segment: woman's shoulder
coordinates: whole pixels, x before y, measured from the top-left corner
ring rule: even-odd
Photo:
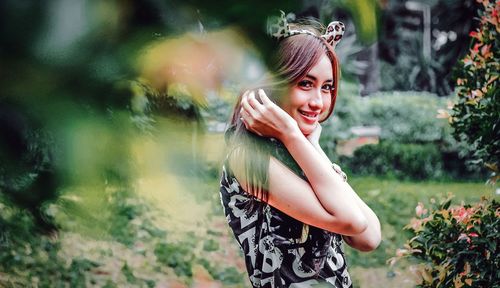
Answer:
[[[307,180],[302,170],[285,146],[282,142],[275,138],[262,137],[251,133],[247,133],[245,134],[234,134],[226,135],[227,150],[226,155],[226,164],[229,171],[234,171],[235,168],[238,173],[238,167],[245,167],[250,162],[261,162],[268,161],[272,157],[273,157],[285,165],[297,175],[303,179]],[[267,164],[261,167],[267,168]]]
[[[231,169],[227,160],[226,160],[222,167],[222,170],[220,180],[220,191],[223,196],[225,195],[229,196],[236,195],[240,195],[240,198],[246,198],[260,200],[251,195],[252,194],[247,193]]]

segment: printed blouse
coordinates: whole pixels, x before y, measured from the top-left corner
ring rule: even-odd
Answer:
[[[343,246],[342,236],[316,227],[306,225],[245,192],[235,177],[226,161],[223,168],[220,184],[220,195],[221,201],[227,221],[244,255],[248,276],[253,287],[328,287],[347,288],[352,287],[352,282],[348,272]],[[308,181],[300,168],[288,152],[283,144],[275,139],[271,139],[268,143],[271,147],[270,154],[282,162],[303,179]]]

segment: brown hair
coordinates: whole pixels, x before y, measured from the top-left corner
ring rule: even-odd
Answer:
[[[329,110],[319,122],[325,121],[332,114],[336,99],[339,81],[339,65],[336,54],[328,43],[320,37],[317,29],[309,25],[295,25],[296,28],[309,30],[319,36],[307,34],[299,34],[288,37],[279,41],[278,46],[272,57],[271,69],[273,77],[266,82],[271,84],[261,86],[271,100],[279,104],[282,97],[287,97],[287,88],[302,80],[323,55],[327,55],[332,65],[333,85],[334,89],[331,90],[331,104]],[[265,138],[257,136],[246,129],[240,117],[240,112],[242,95],[240,95],[236,102],[232,115],[228,132],[228,147],[231,152],[238,147],[242,147],[240,156],[244,159],[246,178],[250,191],[246,191],[260,200],[267,201],[268,176],[269,158],[270,152]]]

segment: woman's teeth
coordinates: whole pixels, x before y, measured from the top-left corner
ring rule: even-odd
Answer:
[[[318,114],[316,113],[306,112],[298,110],[300,111],[298,112],[305,116],[309,118],[315,118]]]

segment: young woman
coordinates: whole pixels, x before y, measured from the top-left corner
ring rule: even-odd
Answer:
[[[343,23],[333,22],[328,26],[326,35],[322,35],[312,25],[288,25],[283,12],[279,27],[271,32],[278,40],[273,70],[277,80],[272,85],[247,91],[240,97],[234,110],[230,127],[226,133],[229,151],[222,172],[220,194],[226,217],[236,239],[244,253],[247,269],[252,287],[311,287],[319,283],[327,287],[353,287],[347,270],[342,241],[361,251],[370,251],[377,247],[381,239],[380,224],[376,215],[357,195],[346,181],[346,176],[336,164],[332,164],[318,143],[322,129],[320,123],[328,118],[333,110],[337,93],[339,68],[333,48],[343,35]]]

